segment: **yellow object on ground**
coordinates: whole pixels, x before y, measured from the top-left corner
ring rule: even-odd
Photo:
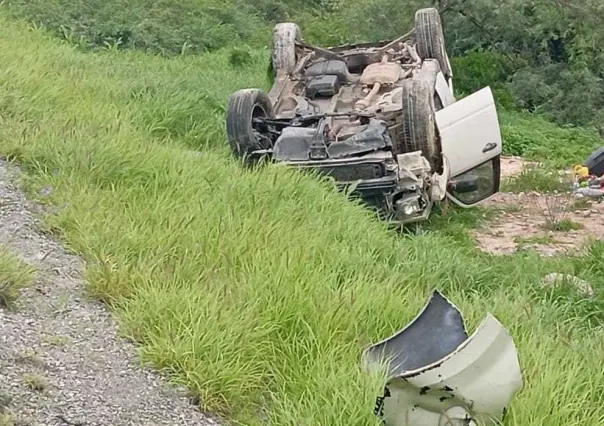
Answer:
[[[576,177],[585,177],[589,176],[589,171],[588,167],[578,164],[573,167],[573,176]]]

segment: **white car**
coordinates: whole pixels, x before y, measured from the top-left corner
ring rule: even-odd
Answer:
[[[354,192],[394,220],[404,223],[427,219],[434,203],[448,197],[460,206],[473,206],[498,192],[500,179],[499,157],[502,151],[502,141],[496,108],[491,90],[487,87],[460,100],[455,99],[452,83],[452,69],[446,52],[440,17],[436,8],[427,8],[416,11],[414,29],[396,40],[334,47],[326,49],[304,43],[296,23],[282,23],[275,26],[271,65],[274,81],[268,94],[259,89],[241,89],[230,97],[226,118],[228,140],[234,155],[253,161],[263,158],[304,169],[313,169],[333,177],[341,187],[354,186]]]

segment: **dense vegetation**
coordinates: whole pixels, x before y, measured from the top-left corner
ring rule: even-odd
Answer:
[[[205,52],[242,44],[254,48],[263,47],[269,42],[273,23],[292,19],[299,23],[307,40],[328,45],[350,41],[371,40],[395,37],[411,28],[414,10],[436,4],[443,13],[449,53],[456,58],[454,68],[458,77],[457,88],[466,93],[488,84],[496,88],[499,102],[507,107],[539,112],[561,124],[604,126],[604,4],[599,0],[566,1],[504,0],[442,0],[438,1],[410,0],[403,3],[397,0],[238,0],[131,0],[7,0],[12,15],[29,20],[84,48],[113,46],[119,48],[133,47],[168,55]]]
[[[347,2],[349,10],[337,2],[274,2],[269,8],[263,1],[92,1],[12,1],[10,13],[62,30],[69,42],[62,44],[0,14],[0,153],[24,166],[29,193],[55,207],[46,227],[87,259],[87,277],[92,291],[119,310],[126,333],[140,343],[143,357],[201,395],[204,407],[251,425],[378,425],[371,409],[383,382],[360,371],[360,353],[365,346],[389,335],[414,317],[434,287],[442,289],[462,309],[473,329],[489,310],[509,329],[517,343],[526,383],[510,409],[505,425],[540,426],[595,425],[604,423],[602,366],[604,293],[587,300],[564,288],[542,290],[538,281],[547,272],[573,273],[596,284],[604,281],[604,244],[595,242],[583,257],[542,258],[530,251],[496,258],[477,251],[466,228],[482,219],[482,211],[436,216],[413,235],[397,235],[323,181],[276,166],[247,171],[229,157],[224,139],[224,103],[229,94],[241,87],[266,87],[267,52],[257,48],[270,36],[270,22],[294,16],[313,40],[336,43],[352,33],[360,38],[387,36],[409,26],[412,13],[399,13],[400,1]],[[562,129],[542,119],[504,110],[501,115],[506,151],[562,164],[579,161],[600,142],[593,130]],[[467,88],[490,76],[492,57],[509,55],[504,46],[472,46],[486,50],[469,54],[462,42],[475,32],[457,33],[447,24],[462,71],[456,72]],[[218,51],[169,59],[116,48],[116,37],[125,45],[166,53]],[[378,25],[377,7],[384,16],[398,16],[390,25]],[[99,52],[79,51],[107,41],[112,48]],[[232,50],[231,42],[244,39],[251,48]],[[501,93],[512,87],[501,77]],[[52,195],[41,195],[42,188],[52,188]],[[328,10],[318,17],[308,10]]]

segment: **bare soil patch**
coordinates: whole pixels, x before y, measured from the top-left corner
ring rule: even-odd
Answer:
[[[523,172],[522,171],[529,167],[533,167],[538,166],[538,163],[528,161],[520,157],[514,156],[501,156],[501,178],[503,179],[519,175]]]
[[[584,199],[580,200],[567,194],[513,193],[500,192],[483,205],[487,207],[494,207],[500,212],[494,220],[473,232],[479,248],[493,254],[511,254],[519,250],[534,250],[545,256],[563,255],[575,255],[581,252],[584,247],[596,239],[604,239],[604,204]],[[529,167],[536,167],[536,163],[526,161],[519,157],[502,157],[502,179],[516,176]],[[552,229],[551,221],[563,222],[556,229]]]
[[[574,199],[562,196],[566,199],[556,201],[554,195],[532,194],[520,194],[500,193],[484,204],[501,209],[501,213],[490,223],[475,231],[474,236],[480,248],[485,251],[495,254],[510,254],[523,249],[535,250],[544,255],[549,256],[561,254],[570,255],[580,253],[583,247],[595,239],[604,239],[604,203],[593,203],[573,209]],[[567,202],[568,209],[563,218],[566,229],[558,230],[547,229],[548,206],[557,205],[563,206]]]

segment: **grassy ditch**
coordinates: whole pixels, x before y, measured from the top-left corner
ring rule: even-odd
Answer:
[[[224,100],[235,88],[265,84],[265,56],[252,52],[245,67],[232,64],[228,52],[171,60],[131,52],[84,54],[0,16],[0,117],[0,151],[25,167],[25,180],[33,195],[43,186],[53,187],[52,196],[36,198],[57,207],[57,213],[47,218],[46,227],[87,259],[87,276],[91,291],[114,306],[121,315],[124,331],[140,343],[142,357],[200,394],[205,407],[248,425],[378,425],[372,409],[382,381],[361,372],[359,358],[363,347],[397,330],[415,316],[434,287],[440,288],[459,305],[474,328],[488,309],[501,320],[516,338],[527,385],[512,405],[506,424],[521,426],[587,424],[604,422],[604,378],[600,372],[604,335],[600,329],[603,298],[586,300],[563,290],[542,291],[538,281],[547,272],[569,272],[603,280],[601,245],[582,259],[542,259],[528,253],[496,259],[478,252],[470,242],[448,233],[420,232],[412,236],[396,236],[359,205],[351,204],[328,183],[276,166],[248,172],[227,156],[222,132]]]

